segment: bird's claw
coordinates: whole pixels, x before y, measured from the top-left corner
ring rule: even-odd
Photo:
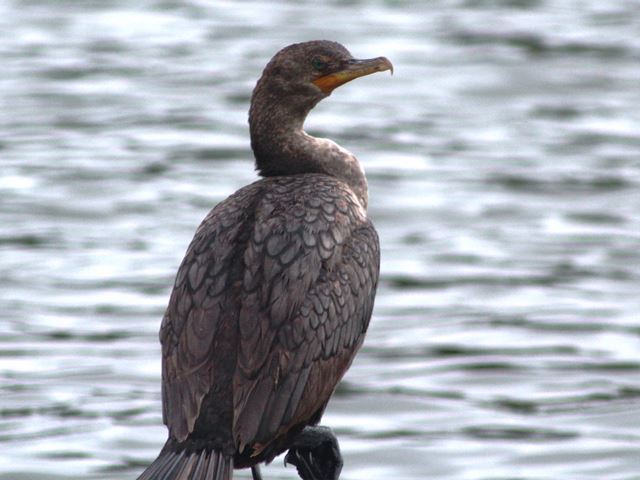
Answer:
[[[305,428],[296,438],[284,460],[285,466],[289,463],[295,466],[302,480],[338,480],[343,464],[337,439],[329,427],[314,426]]]

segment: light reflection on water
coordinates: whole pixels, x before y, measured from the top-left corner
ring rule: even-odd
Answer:
[[[639,14],[628,1],[584,2],[578,7],[542,1],[354,2],[320,6],[305,2],[58,2],[33,2],[0,2],[1,58],[0,169],[0,479],[134,478],[157,453],[166,435],[161,419],[157,331],[175,271],[197,224],[215,203],[254,178],[245,122],[250,92],[267,59],[284,44],[312,38],[336,38],[361,57],[385,55],[394,60],[396,75],[369,77],[340,90],[316,109],[306,125],[312,133],[334,139],[361,157],[370,178],[370,213],[380,233],[383,250],[382,279],[374,317],[365,347],[333,399],[323,422],[337,430],[346,460],[344,479],[510,479],[638,479],[640,436],[640,275],[640,112]],[[270,478],[297,478],[278,461],[264,472]]]

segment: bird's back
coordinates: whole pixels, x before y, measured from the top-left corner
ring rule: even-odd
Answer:
[[[370,319],[378,279],[379,251],[377,235],[357,197],[345,183],[323,174],[306,174],[266,178],[243,188],[216,206],[200,225],[180,267],[160,332],[163,354],[163,415],[170,432],[170,440],[176,449],[216,449],[235,457],[235,466],[241,468],[270,459],[288,448],[289,441],[306,425],[318,422],[329,398],[359,348]]]

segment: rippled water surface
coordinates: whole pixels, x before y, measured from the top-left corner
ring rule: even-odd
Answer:
[[[370,213],[382,237],[382,277],[373,320],[365,346],[329,406],[324,423],[336,428],[346,460],[343,479],[640,480],[640,5],[635,1],[558,1],[526,0],[291,2],[0,0],[0,411],[0,479],[132,479],[155,457],[166,436],[161,419],[158,328],[177,266],[198,223],[215,203],[255,178],[248,141],[247,112],[251,89],[270,55],[290,42],[316,38],[338,39],[359,57],[386,55],[395,62],[396,76],[376,75],[345,86],[315,109],[307,124],[310,133],[333,138],[363,160],[370,182]],[[266,478],[298,478],[278,460],[264,471]]]

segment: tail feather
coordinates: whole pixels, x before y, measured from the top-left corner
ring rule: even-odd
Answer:
[[[213,451],[203,450],[199,452],[187,453],[185,451],[177,452],[163,450],[155,461],[139,476],[137,480],[233,480],[233,458],[222,454],[222,452],[214,450]]]
[[[163,455],[161,454],[141,475],[138,480],[147,480],[156,479],[159,472],[165,467],[167,462],[173,458],[169,455]]]
[[[205,451],[199,456],[196,464],[193,470],[192,476],[197,479],[202,478],[206,478],[206,472],[208,468],[209,460],[210,456],[210,452]]]

